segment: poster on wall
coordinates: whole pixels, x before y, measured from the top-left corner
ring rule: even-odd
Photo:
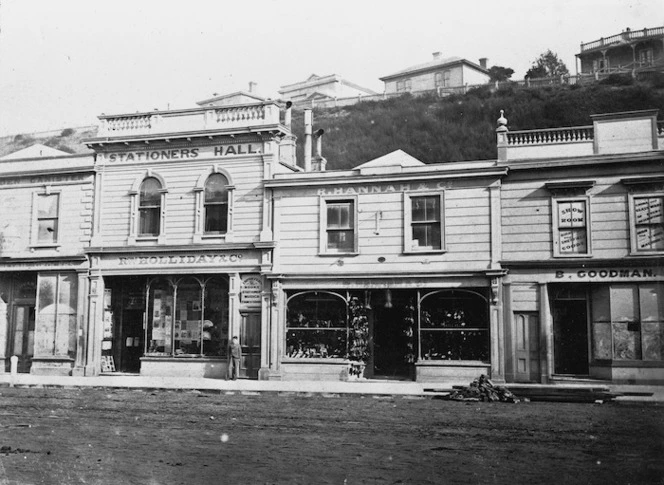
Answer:
[[[245,279],[242,283],[241,294],[241,303],[250,306],[260,306],[261,301],[262,285],[260,278],[256,277],[250,277]]]

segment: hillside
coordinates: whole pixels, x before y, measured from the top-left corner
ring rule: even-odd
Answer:
[[[664,115],[664,87],[627,81],[628,85],[613,85],[605,82],[587,86],[560,86],[540,88],[508,88],[495,91],[489,87],[472,90],[467,95],[454,95],[442,99],[434,96],[413,97],[408,95],[383,101],[362,103],[349,107],[314,110],[314,130],[322,128],[326,131],[323,140],[323,156],[328,160],[328,170],[351,168],[397,149],[401,149],[426,163],[463,160],[491,159],[496,157],[495,127],[502,108],[512,131],[543,128],[591,125],[591,114],[658,108],[660,120]],[[298,161],[302,161],[303,117],[301,110],[293,112],[293,129],[298,138]],[[611,81],[623,84],[625,79]]]

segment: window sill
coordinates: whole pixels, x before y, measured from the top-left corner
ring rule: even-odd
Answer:
[[[59,243],[53,243],[51,244],[39,244],[31,245],[30,248],[31,252],[32,251],[44,249],[52,249],[58,251],[60,251],[59,250],[61,246]]]
[[[422,249],[417,249],[405,250],[404,249],[403,254],[407,255],[426,254],[443,254],[447,252],[447,250],[445,249],[430,249],[424,248]]]
[[[322,252],[317,255],[323,257],[354,257],[359,255],[359,252],[342,252],[336,253],[326,252]]]
[[[302,358],[286,357],[281,358],[281,363],[292,364],[296,364],[300,363],[304,364],[321,363],[337,365],[348,365],[351,361],[347,359],[335,357],[328,358],[318,357],[320,358],[312,357]]]
[[[597,360],[591,363],[591,367],[620,368],[664,368],[664,360],[659,361],[649,360],[622,360],[615,359],[611,360]]]
[[[452,366],[461,367],[484,367],[492,365],[488,362],[472,360],[466,360],[432,359],[429,360],[425,359],[421,359],[414,364],[417,366],[437,366],[448,367]]]
[[[586,253],[582,254],[553,254],[553,257],[557,259],[573,259],[588,258],[592,258],[592,253]]]
[[[632,251],[629,253],[629,257],[639,258],[640,257],[644,257],[657,256],[664,255],[664,251]]]

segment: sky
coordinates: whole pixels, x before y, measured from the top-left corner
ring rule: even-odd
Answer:
[[[220,1],[210,0],[0,0],[0,136],[30,133],[96,124],[99,114],[120,114],[141,111],[196,107],[196,102],[213,96],[247,89],[250,81],[257,82],[257,94],[276,99],[279,87],[304,80],[311,75],[337,74],[350,81],[378,92],[384,91],[379,77],[431,60],[434,51],[445,57],[458,56],[475,62],[486,56],[489,64],[514,68],[514,79],[521,79],[534,60],[548,48],[557,53],[573,74],[580,44],[622,32],[629,26],[632,30],[664,26],[664,0],[469,0],[459,1],[429,0],[337,0],[330,2],[283,0]]]

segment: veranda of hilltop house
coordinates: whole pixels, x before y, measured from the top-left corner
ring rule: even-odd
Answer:
[[[46,375],[66,375],[83,372],[84,356],[81,352],[86,333],[87,260],[84,251],[90,240],[92,227],[94,166],[92,155],[74,155],[38,144],[0,157],[0,204],[2,211],[0,222],[0,372],[10,372],[12,358],[16,359],[15,371]]]
[[[632,30],[628,28],[620,33],[581,44],[579,53],[577,55],[577,73],[583,75],[589,74],[599,76],[623,73],[637,75],[664,71],[664,26]]]
[[[664,124],[657,120],[657,110],[591,116],[592,125],[570,128],[509,132],[504,117],[498,131],[498,165],[510,170],[501,187],[501,226],[502,254],[500,265],[507,273],[503,281],[505,379],[510,382],[552,382],[588,378],[623,383],[664,383],[664,148]]]

